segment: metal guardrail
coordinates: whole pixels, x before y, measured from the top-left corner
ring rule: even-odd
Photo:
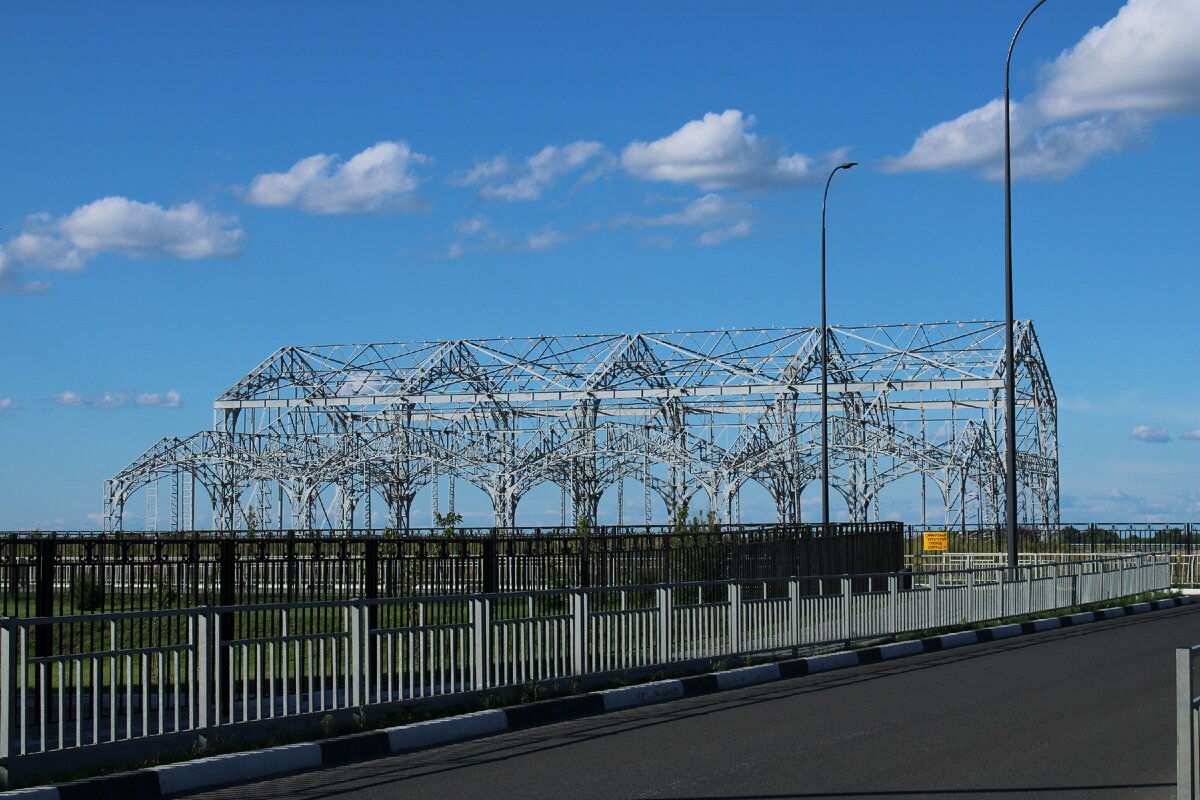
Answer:
[[[1194,800],[1200,796],[1200,707],[1200,698],[1196,694],[1194,678],[1194,667],[1196,659],[1200,656],[1200,645],[1175,648],[1176,695],[1177,783],[1176,799],[1181,800]]]
[[[1164,554],[1134,554],[1069,563],[947,571],[723,581],[409,598],[213,607],[0,620],[0,758],[19,759],[27,755],[352,707],[399,702],[698,659],[731,657],[873,638],[1056,609],[1168,588],[1171,564]],[[85,639],[75,635],[77,625],[93,632]],[[71,647],[37,647],[38,639]],[[145,635],[147,627],[160,629],[157,638]]]
[[[907,554],[903,557],[906,568],[919,571],[926,570],[955,570],[1002,566],[1007,564],[1007,555],[1002,552],[935,552],[937,553]],[[1152,550],[1170,556],[1172,568],[1171,585],[1176,586],[1200,586],[1200,554],[1175,551]],[[1095,558],[1099,553],[1074,551],[1052,552],[1038,552],[1018,552],[1018,564],[1027,565],[1054,563],[1066,563]]]

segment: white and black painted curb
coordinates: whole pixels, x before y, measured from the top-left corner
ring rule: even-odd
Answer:
[[[326,740],[202,758],[196,760],[56,785],[0,793],[0,799],[43,800],[128,800],[132,798],[156,798],[230,784],[242,783],[279,775],[483,737],[497,733],[726,690],[976,644],[1193,603],[1193,598],[1182,597],[1007,625],[740,668],[714,673],[617,688],[332,738]]]

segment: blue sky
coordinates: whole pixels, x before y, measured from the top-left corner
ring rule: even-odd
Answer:
[[[820,192],[830,166],[848,157],[863,165],[836,178],[829,209],[830,321],[839,325],[1002,317],[1003,187],[999,177],[1004,53],[1028,3],[880,2],[823,3],[397,4],[32,4],[9,8],[0,35],[0,333],[7,345],[0,380],[0,528],[95,527],[102,482],[163,435],[186,435],[211,425],[211,400],[277,347],[289,344],[806,324],[819,322]],[[1200,134],[1200,10],[1194,0],[1049,0],[1028,23],[1014,54],[1014,256],[1018,316],[1034,319],[1059,395],[1064,519],[1200,520],[1200,414],[1197,373]],[[904,515],[908,500],[885,494],[882,511]]]

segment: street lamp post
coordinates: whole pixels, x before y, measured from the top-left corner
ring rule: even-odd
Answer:
[[[1028,19],[1046,0],[1038,0],[1018,26],[1008,49],[1005,71],[1004,109],[1005,249],[1006,313],[1005,346],[1006,394],[1005,398],[1006,502],[1006,522],[1008,567],[1015,569],[1018,561],[1016,527],[1017,521],[1015,383],[1013,288],[1012,267],[1011,212],[1010,100],[1009,79],[1011,57],[1017,38]]]
[[[836,171],[855,167],[858,162],[846,162],[835,167],[830,173],[825,187],[822,206],[821,247],[821,328],[822,332],[821,349],[822,372],[821,409],[822,438],[821,442],[822,454],[822,534],[828,533],[829,524],[829,489],[828,438],[828,329],[826,304],[826,208],[829,186]]]

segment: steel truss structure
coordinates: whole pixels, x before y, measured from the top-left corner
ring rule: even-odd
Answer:
[[[370,527],[372,498],[385,505],[390,526],[408,528],[417,491],[430,487],[436,512],[438,486],[448,484],[452,512],[454,479],[475,485],[491,499],[496,527],[514,527],[520,500],[538,484],[558,485],[574,516],[596,521],[601,496],[613,489],[622,499],[627,481],[641,486],[648,524],[654,494],[670,519],[703,496],[717,521],[739,517],[738,493],[747,480],[757,482],[772,496],[779,521],[800,521],[800,494],[820,479],[820,328],[806,327],[289,347],[276,352],[214,401],[214,428],[186,438],[164,438],[104,485],[104,524],[119,531],[130,496],[142,489],[156,526],[160,482],[168,483],[171,528],[194,529],[196,499],[208,494],[215,528],[352,528],[360,518]],[[928,486],[948,525],[1000,522],[1004,495],[1004,323],[978,321],[830,328],[831,483],[855,522],[878,518],[880,491],[905,476],[919,476],[924,510]],[[1031,321],[1021,321],[1016,330],[1017,456],[1021,520],[1028,523],[1058,524],[1059,515],[1056,395]]]

